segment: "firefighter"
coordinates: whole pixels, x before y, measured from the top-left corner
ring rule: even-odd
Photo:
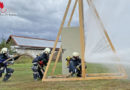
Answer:
[[[44,52],[42,53],[44,54],[38,55],[37,56],[33,61],[32,63],[33,63],[32,69],[33,71],[33,76],[34,80],[42,79],[42,78],[44,74],[44,67],[48,65],[47,64],[49,59],[50,50],[51,52],[50,48],[45,48]]]
[[[77,52],[73,52],[72,56],[73,56],[70,60],[69,65],[68,69],[69,67],[69,72],[71,76],[77,75],[75,76],[80,77],[81,77],[81,60],[79,56],[79,53]]]
[[[5,75],[3,79],[3,81],[7,81],[11,76],[14,71],[15,70],[7,67],[7,66],[14,63],[14,60],[12,59],[9,61],[5,61],[10,58],[8,53],[8,49],[6,48],[2,48],[0,55],[0,77],[2,77],[2,74],[5,73]]]

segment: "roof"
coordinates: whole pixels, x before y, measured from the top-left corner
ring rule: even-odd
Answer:
[[[34,48],[38,47],[36,48],[42,48],[46,47],[53,48],[54,47],[54,43],[55,41],[54,40],[50,40],[37,38],[28,37],[20,36],[10,35],[9,40],[8,38],[7,43],[10,42],[11,38],[17,46],[21,46],[30,47],[36,47]],[[58,42],[57,47],[55,48],[60,48],[61,42]]]

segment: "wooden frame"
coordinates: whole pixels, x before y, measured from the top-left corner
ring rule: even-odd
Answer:
[[[67,14],[71,3],[71,0],[69,0],[66,10],[64,15],[63,20],[60,27],[57,37],[55,42],[54,47],[52,50],[51,57],[50,55],[49,61],[46,68],[42,81],[43,81],[47,78],[46,77],[50,64],[51,63],[54,52],[58,41],[61,34],[62,28],[63,30],[63,25],[64,25]]]
[[[83,12],[83,0],[76,0],[71,14],[69,21],[67,26],[70,27],[70,22],[71,24],[72,18],[77,4],[78,2],[79,8],[79,16],[80,32],[80,42],[81,46],[80,44],[81,51],[82,73],[82,77],[80,78],[66,78],[66,76],[61,76],[63,75],[57,76],[53,76],[56,66],[57,63],[61,52],[62,52],[62,46],[60,49],[57,56],[55,63],[53,67],[52,74],[51,72],[52,77],[55,77],[53,78],[46,78],[47,74],[50,64],[52,60],[53,55],[56,48],[56,46],[60,36],[65,22],[68,12],[69,9],[71,4],[71,0],[69,0],[64,16],[59,30],[54,46],[54,49],[53,47],[52,52],[50,56],[49,61],[46,68],[42,81],[68,81],[83,80],[89,80],[104,79],[123,79],[127,78],[127,75],[124,68],[120,65],[119,66],[119,73],[100,73],[86,74],[85,65],[85,60],[84,55],[85,51],[85,47],[84,32],[84,24],[83,17],[84,19]],[[87,0],[89,5],[89,7],[93,8],[93,9],[96,14],[98,19],[104,30],[104,33],[114,53],[116,53],[116,51],[107,33],[101,20],[99,15],[98,14],[94,5],[91,0]]]
[[[83,17],[83,0],[79,0],[79,17],[80,31],[80,42],[81,46],[80,44],[81,48],[80,46],[81,50],[81,57],[82,71],[82,78],[85,78],[86,77],[85,72],[85,60],[84,56],[85,50],[85,45],[84,32],[84,26],[83,22],[84,24]]]
[[[76,8],[76,6],[78,2],[78,0],[76,0],[71,14],[69,21],[67,26],[70,27],[70,26],[72,19],[73,16]]]

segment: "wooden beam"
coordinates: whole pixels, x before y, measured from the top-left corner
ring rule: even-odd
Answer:
[[[85,75],[87,76],[85,77],[98,77],[101,76],[99,77],[106,76],[125,76],[125,74],[123,73],[90,73]],[[64,78],[68,75],[56,75],[52,76],[48,76],[48,77],[57,78]],[[75,78],[76,78],[76,77],[75,76]]]
[[[65,21],[66,17],[68,13],[69,8],[71,3],[71,0],[69,0],[65,13],[60,27],[57,37],[55,42],[54,47],[52,50],[52,52],[50,56],[49,61],[46,68],[42,81],[44,81],[46,78],[47,73],[51,62],[53,57],[53,55],[57,45],[57,43],[61,34]]]
[[[48,77],[49,78],[44,81],[71,81],[84,80],[95,80],[108,79],[127,79],[128,77],[123,73],[91,73],[86,75],[88,76],[84,78],[75,77],[67,78],[66,79],[66,75],[59,75]]]
[[[96,76],[117,76],[124,75],[124,73],[91,73],[86,75],[89,77]]]
[[[70,27],[71,22],[75,11],[78,0],[76,0],[71,14],[69,21],[67,26]]]
[[[48,81],[77,81],[90,80],[100,80],[113,79],[126,79],[126,77],[124,76],[100,76],[102,77],[98,76],[100,77],[92,77],[78,78],[53,78],[43,80],[47,82]]]
[[[58,55],[57,55],[55,63],[52,69],[51,75],[55,75],[54,74],[56,67],[57,64],[60,56],[62,52],[62,46],[61,46],[58,52]]]
[[[79,0],[79,17],[80,31],[80,43],[81,51],[81,55],[82,69],[82,77],[85,78],[86,76],[85,63],[85,54],[84,56],[85,50],[85,45],[84,32],[84,27],[83,14],[83,1],[81,0]]]
[[[101,76],[99,77],[104,76],[122,76],[123,75],[124,76],[126,74],[122,73],[89,73],[87,74],[86,75],[86,76],[90,77],[97,76]],[[59,77],[66,77],[68,75],[53,75],[55,76],[51,76],[56,78]]]

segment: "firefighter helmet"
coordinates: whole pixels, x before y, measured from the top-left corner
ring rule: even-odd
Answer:
[[[44,52],[50,53],[51,49],[50,51],[50,48],[45,48]]]
[[[8,52],[8,48],[2,48],[1,51],[1,53],[7,53]]]
[[[72,56],[74,57],[78,57],[79,55],[79,53],[77,52],[73,52]]]

